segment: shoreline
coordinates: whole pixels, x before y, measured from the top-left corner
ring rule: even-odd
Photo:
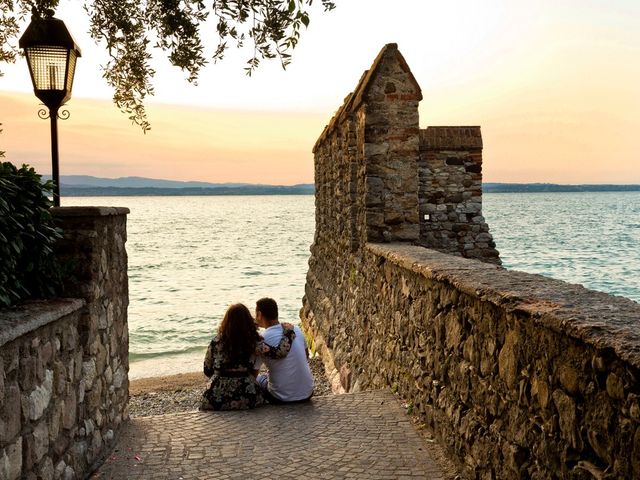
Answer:
[[[139,378],[130,380],[129,389],[130,396],[134,396],[144,394],[150,392],[171,392],[177,389],[182,389],[196,387],[201,387],[204,383],[206,386],[207,379],[202,372],[186,372],[171,375]]]
[[[183,374],[188,374],[202,371],[206,349],[204,346],[201,350],[187,353],[179,353],[158,357],[154,357],[130,361],[129,366],[129,379],[137,381],[143,379],[170,377]]]

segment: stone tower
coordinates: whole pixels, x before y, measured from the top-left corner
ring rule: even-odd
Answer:
[[[418,104],[422,98],[421,89],[396,44],[388,44],[382,49],[369,70],[365,71],[355,89],[345,100],[319,138],[314,148],[316,197],[316,235],[314,246],[328,241],[339,251],[357,252],[366,242],[411,242],[449,253],[500,264],[498,253],[481,211],[482,140],[479,127],[431,127],[421,130],[419,126]]]

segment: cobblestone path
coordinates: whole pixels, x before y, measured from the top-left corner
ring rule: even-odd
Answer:
[[[93,475],[91,479],[172,479],[361,479],[418,479],[440,480],[444,477],[427,452],[427,445],[415,430],[406,414],[394,396],[388,390],[319,397],[303,404],[263,407],[249,411],[225,412],[194,412],[133,419],[126,428],[115,451]]]

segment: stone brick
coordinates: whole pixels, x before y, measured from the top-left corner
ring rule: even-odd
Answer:
[[[74,469],[70,466],[66,465],[64,469],[62,476],[62,480],[74,480],[76,479],[76,475]]]
[[[19,361],[20,368],[19,371],[18,379],[22,392],[28,392],[32,390],[36,384],[36,358],[30,354],[28,349],[25,347],[21,353],[21,357]]]
[[[615,399],[622,400],[625,398],[624,391],[624,386],[621,378],[614,373],[610,373],[607,378],[606,385],[607,392],[609,396]]]
[[[102,382],[96,381],[94,385],[92,390],[86,392],[85,399],[86,407],[91,411],[99,409],[102,405],[103,401],[103,393],[106,393],[106,390],[102,386]]]
[[[33,420],[37,420],[41,418],[49,404],[51,400],[53,389],[53,371],[47,370],[45,374],[45,378],[42,385],[37,386],[29,396],[27,405],[29,410],[27,410],[29,419]]]
[[[10,442],[13,442],[16,436],[20,433],[21,427],[21,400],[20,389],[16,383],[12,383],[6,387],[0,418],[0,446],[5,445]]]
[[[22,438],[20,437],[13,443],[3,449],[0,458],[0,478],[8,480],[15,480],[21,477],[22,467]]]
[[[54,478],[57,480],[62,478],[65,470],[66,464],[63,460],[61,460],[56,464],[54,472]]]
[[[33,447],[34,463],[39,462],[48,451],[49,447],[49,433],[47,423],[48,422],[42,421],[35,427],[32,433],[34,442],[33,443]]]
[[[19,358],[20,360],[19,346],[18,342],[12,342],[7,345],[3,345],[2,350],[3,363],[4,367],[5,375],[8,376],[17,368],[19,367]]]
[[[62,427],[62,421],[64,405],[64,401],[60,399],[56,399],[55,404],[51,407],[49,415],[49,428],[50,442],[53,443],[58,436],[60,431]]]
[[[518,368],[518,336],[516,331],[512,330],[507,333],[505,341],[499,355],[499,370],[500,376],[510,388],[514,388],[517,382]]]
[[[71,390],[65,399],[64,403],[62,421],[63,428],[68,430],[72,428],[75,424],[76,420],[76,412],[77,408],[76,397],[76,392],[73,390]]]
[[[4,362],[2,357],[0,354],[0,398],[4,398],[5,394],[5,381]]]
[[[67,384],[67,373],[64,365],[62,361],[57,361],[53,363],[54,381],[54,385],[55,391],[59,396],[65,392]]]
[[[128,376],[127,372],[129,367],[119,361],[118,357],[114,357],[110,365],[114,372],[113,377],[114,375],[113,383],[118,382],[118,388],[126,382],[128,382]],[[116,380],[116,374],[119,377]]]
[[[39,356],[44,366],[47,366],[51,360],[53,355],[53,346],[51,341],[46,341],[39,350]]]
[[[85,386],[86,390],[91,390],[93,387],[95,379],[97,374],[96,369],[96,359],[92,358],[82,363],[82,373]]]
[[[54,469],[52,460],[47,456],[41,463],[38,470],[38,480],[53,480],[54,476]]]

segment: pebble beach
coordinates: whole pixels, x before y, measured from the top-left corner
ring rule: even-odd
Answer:
[[[200,398],[207,385],[208,380],[202,372],[192,372],[158,377],[142,378],[131,381],[129,389],[130,398],[129,405],[129,413],[132,418],[192,411],[197,410],[200,403]],[[330,384],[326,377],[323,364],[319,357],[315,357],[310,360],[310,365],[315,381],[314,396],[332,395]]]

